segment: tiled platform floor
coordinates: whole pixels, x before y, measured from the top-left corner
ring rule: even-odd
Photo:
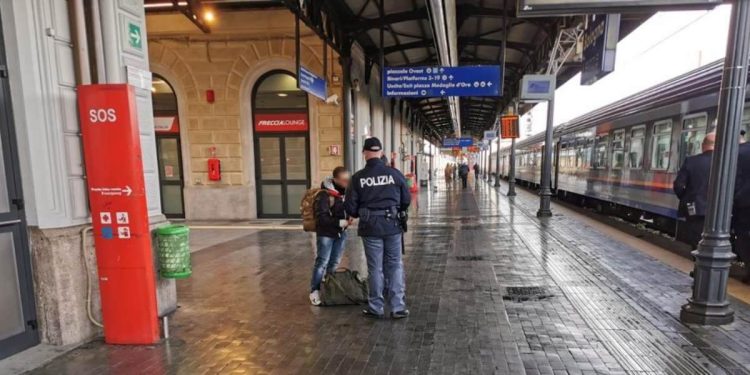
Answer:
[[[469,191],[443,186],[436,192],[422,192],[410,231],[406,236],[406,275],[411,317],[403,321],[369,321],[360,316],[358,307],[316,308],[307,303],[307,287],[312,258],[310,235],[294,231],[261,230],[194,252],[194,277],[178,283],[180,308],[172,320],[170,340],[152,347],[107,346],[98,341],[84,346],[33,372],[39,374],[196,374],[212,373],[408,374],[670,374],[747,373],[750,360],[750,309],[736,300],[737,322],[723,327],[685,327],[675,318],[689,293],[691,280],[687,275],[602,234],[572,216],[557,215],[542,222],[535,217],[537,197],[521,190],[511,201],[504,194],[506,187],[496,189],[482,183]],[[507,293],[532,286],[543,298],[514,298]]]

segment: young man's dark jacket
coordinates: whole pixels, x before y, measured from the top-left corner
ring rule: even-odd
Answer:
[[[333,238],[339,238],[344,229],[339,226],[340,220],[346,219],[346,213],[344,207],[344,197],[345,189],[336,185],[330,177],[321,183],[322,192],[318,194],[315,201],[316,235]]]

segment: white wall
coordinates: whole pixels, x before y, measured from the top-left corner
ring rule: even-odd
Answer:
[[[15,124],[19,147],[19,154],[28,224],[42,228],[59,228],[89,223],[88,204],[77,110],[76,78],[70,25],[66,0],[34,0],[24,1],[0,0],[4,37],[9,63],[9,73]],[[121,7],[109,6],[110,14],[103,9],[103,24],[110,24],[115,42],[109,44],[116,61],[108,61],[109,65],[119,69],[111,69],[115,82],[126,82],[124,65],[133,65],[148,70],[144,22],[143,54],[126,54],[120,42],[120,34],[124,33],[122,20],[127,19],[143,22],[143,0],[120,1]],[[149,212],[152,216],[161,214],[150,90],[138,90],[137,99]]]
[[[15,126],[17,133],[21,171],[28,223],[43,228],[63,227],[86,223],[89,217],[87,204],[77,113],[75,72],[70,28],[66,0],[43,1],[39,0],[20,1],[2,0],[0,4],[11,88]]]

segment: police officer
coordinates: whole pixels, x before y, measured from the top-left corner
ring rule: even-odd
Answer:
[[[744,141],[744,130],[740,138],[741,143],[739,147],[738,166],[732,224],[734,232],[736,236],[735,243],[735,251],[741,261],[745,262],[746,273],[744,277],[745,282],[750,281],[750,143]]]
[[[405,215],[411,202],[411,198],[404,175],[396,169],[387,167],[381,159],[382,145],[379,139],[374,137],[365,140],[363,150],[366,166],[352,176],[351,182],[346,192],[345,209],[350,216],[359,219],[358,234],[362,238],[367,259],[369,288],[368,308],[363,311],[366,317],[384,318],[385,310],[384,289],[388,288],[387,295],[392,318],[397,319],[406,318],[409,314],[405,302],[405,282],[401,255],[402,247],[402,227],[400,221]]]
[[[708,182],[711,166],[711,162],[715,141],[715,133],[706,134],[702,144],[702,153],[686,158],[673,184],[673,189],[679,200],[678,215],[684,222],[685,231],[677,234],[681,239],[689,244],[695,249],[701,239],[707,204]]]

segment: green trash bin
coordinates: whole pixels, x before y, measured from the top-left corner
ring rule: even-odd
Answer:
[[[157,235],[158,253],[160,268],[160,275],[164,278],[169,278],[180,279],[189,277],[192,273],[190,254],[189,235],[189,227],[182,225],[168,225],[158,228],[156,231]]]

